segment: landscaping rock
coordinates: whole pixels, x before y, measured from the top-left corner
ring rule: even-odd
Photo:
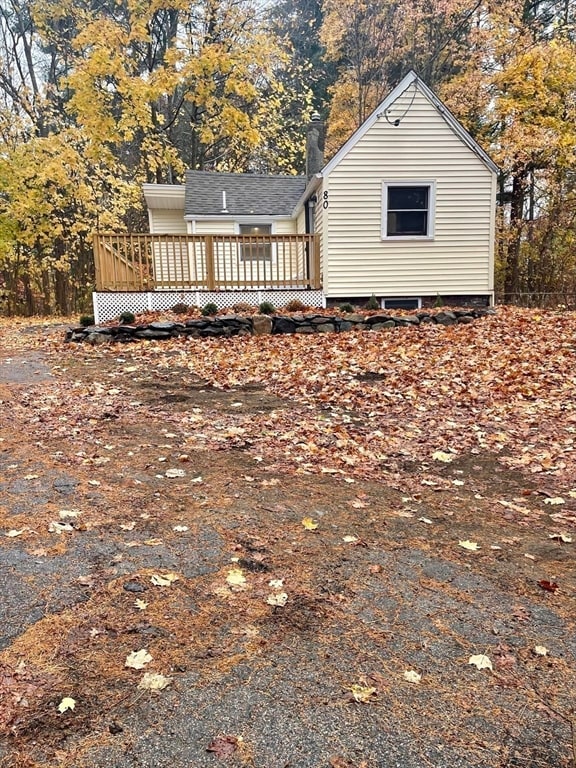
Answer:
[[[91,326],[87,328],[77,326],[66,330],[66,340],[76,342],[86,341],[94,345],[112,341],[125,343],[143,339],[156,340],[181,336],[196,337],[228,337],[242,335],[292,334],[296,333],[304,335],[319,333],[342,332],[352,330],[380,330],[424,324],[437,323],[442,325],[467,324],[488,314],[493,314],[495,309],[478,309],[444,310],[437,313],[425,312],[395,317],[382,313],[367,315],[353,313],[343,316],[312,313],[306,315],[299,313],[290,316],[257,314],[251,317],[232,314],[191,319],[184,322],[156,321],[146,325],[122,324],[115,326]]]
[[[294,333],[296,329],[296,323],[293,318],[284,317],[280,316],[274,316],[273,321],[272,334],[290,333]]]
[[[264,335],[271,334],[273,325],[272,318],[267,315],[260,314],[252,317],[252,323],[253,333],[256,335]]]
[[[87,342],[92,345],[98,345],[112,342],[111,341],[111,336],[108,334],[94,332],[89,334],[85,337]]]

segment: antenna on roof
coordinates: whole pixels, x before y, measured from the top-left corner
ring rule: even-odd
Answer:
[[[222,206],[221,213],[228,213],[226,197],[226,193],[223,189],[222,194]]]

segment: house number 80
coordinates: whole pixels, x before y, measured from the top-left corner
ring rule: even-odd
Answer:
[[[322,202],[323,209],[327,209],[329,207],[328,192],[329,191],[324,191],[323,194],[323,204]]]

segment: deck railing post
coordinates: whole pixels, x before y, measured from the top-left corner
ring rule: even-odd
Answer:
[[[312,255],[310,267],[310,272],[309,279],[311,288],[316,289],[320,287],[320,243],[317,235],[312,235],[311,238]]]
[[[93,238],[93,249],[95,265],[95,278],[96,290],[99,291],[103,290],[102,278],[102,274],[101,255],[99,245],[99,234],[94,233]]]
[[[206,272],[207,286],[208,290],[215,290],[216,286],[214,251],[213,235],[206,235],[205,241],[206,255]]]

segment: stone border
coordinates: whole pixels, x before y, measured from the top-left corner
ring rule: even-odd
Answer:
[[[181,336],[198,337],[227,337],[245,335],[289,334],[293,333],[304,334],[343,332],[355,329],[376,330],[425,324],[437,324],[445,326],[470,323],[481,317],[496,314],[496,309],[481,309],[449,310],[432,313],[420,312],[411,315],[395,316],[385,313],[328,315],[316,313],[284,315],[256,315],[249,317],[234,314],[190,319],[183,322],[156,322],[138,325],[121,324],[114,326],[95,326],[70,328],[66,334],[66,341],[77,342],[87,342],[94,345],[111,342],[133,342],[141,340],[159,340]]]

